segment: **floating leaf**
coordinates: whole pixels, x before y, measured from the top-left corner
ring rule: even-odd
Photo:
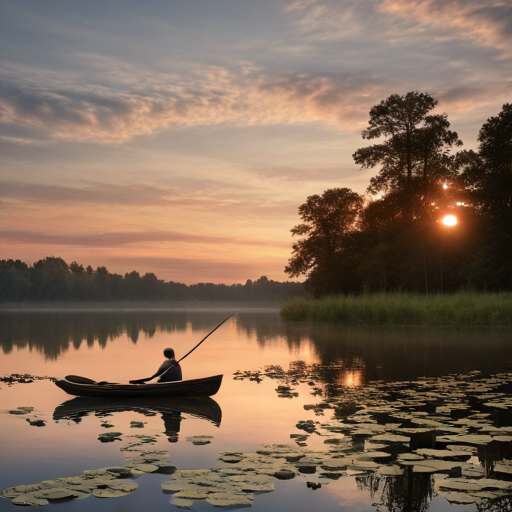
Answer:
[[[22,415],[31,413],[34,409],[34,407],[19,407],[15,410],[11,410],[10,409],[9,414],[16,415]]]
[[[22,494],[12,499],[12,503],[16,505],[29,506],[43,506],[49,503],[46,499],[42,498],[38,498],[30,494]]]
[[[193,504],[193,500],[176,497],[176,495],[173,495],[169,501],[170,501],[170,503],[178,508],[188,508],[192,506]]]
[[[206,502],[214,506],[219,507],[234,507],[251,506],[254,499],[254,497],[249,494],[226,492],[222,493],[212,493],[206,498]]]
[[[116,440],[121,440],[120,438],[123,434],[120,432],[110,432],[106,433],[100,433],[98,439],[102,442],[112,442]]]

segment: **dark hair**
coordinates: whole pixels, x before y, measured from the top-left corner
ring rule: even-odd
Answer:
[[[170,359],[174,358],[175,354],[174,350],[171,348],[165,348],[163,354],[164,352],[164,356]]]

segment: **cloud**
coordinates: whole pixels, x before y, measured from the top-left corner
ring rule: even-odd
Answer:
[[[308,182],[330,182],[341,179],[345,180],[350,179],[347,176],[353,173],[354,169],[341,166],[307,168],[303,168],[288,166],[270,166],[266,167],[255,167],[247,170],[256,175],[275,180],[280,180]],[[357,175],[353,179],[360,179]]]
[[[500,51],[502,58],[512,58],[512,3],[501,0],[342,0],[294,0],[284,5],[283,9],[300,28],[314,39],[321,40],[340,40],[359,33],[367,37],[380,39],[381,43],[414,42],[421,40],[432,42],[452,41],[458,39],[468,40],[478,45],[490,47]]]
[[[449,38],[459,37],[470,40],[480,45],[489,46],[502,51],[502,57],[512,58],[512,4],[499,0],[383,0],[377,4],[377,10],[405,19],[416,20],[418,27],[433,28],[441,32]]]
[[[204,178],[174,179],[177,187],[171,188],[166,185],[91,183],[78,184],[74,187],[4,180],[0,180],[0,209],[9,209],[10,215],[24,203],[32,207],[51,206],[67,207],[76,213],[81,207],[95,205],[106,208],[113,207],[128,208],[157,207],[161,215],[165,208],[187,209],[193,212],[206,212],[210,215],[243,218],[280,218],[296,211],[296,200],[287,196],[269,197],[267,188],[258,188],[253,182],[249,187],[247,178],[238,183],[215,181]],[[304,173],[299,173],[298,179],[304,180]],[[284,179],[292,179],[291,175]]]
[[[234,70],[224,67],[214,66],[195,72],[188,76],[165,75],[147,72],[144,78],[123,84],[125,89],[79,84],[64,77],[60,85],[52,79],[43,80],[38,74],[35,81],[17,76],[0,83],[0,121],[4,126],[31,129],[40,136],[61,140],[93,141],[103,143],[121,143],[137,136],[148,135],[169,127],[186,127],[227,123],[246,126],[323,122],[341,129],[355,130],[353,124],[367,108],[370,99],[379,97],[380,86],[369,74],[329,74],[321,76],[309,73],[267,73],[250,65],[240,65]]]
[[[11,199],[42,203],[89,203],[113,205],[117,204],[126,205],[145,205],[158,204],[164,201],[169,201],[173,191],[167,188],[139,184],[135,185],[98,183],[85,185],[84,187],[75,187],[0,180],[0,198],[5,199]]]
[[[178,232],[158,230],[112,232],[91,234],[84,233],[78,234],[52,234],[36,231],[0,230],[0,240],[8,242],[15,242],[28,244],[61,245],[95,247],[120,247],[131,245],[153,243],[174,242],[217,245],[226,244],[266,247],[281,247],[283,244],[274,244],[259,240],[255,241],[231,238],[197,235]]]

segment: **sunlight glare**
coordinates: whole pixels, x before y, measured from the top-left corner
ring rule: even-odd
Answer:
[[[443,183],[443,189],[445,189],[445,191],[448,187],[449,186],[445,183],[444,185]]]
[[[443,218],[442,222],[447,226],[453,226],[457,224],[457,219],[455,216],[451,215],[447,215],[447,216]]]
[[[360,370],[351,370],[353,371],[348,371],[342,378],[343,385],[350,388],[360,386],[362,385],[362,371]]]

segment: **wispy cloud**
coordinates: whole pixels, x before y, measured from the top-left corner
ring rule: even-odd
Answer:
[[[11,79],[0,84],[0,122],[7,126],[19,126],[33,130],[41,135],[60,140],[89,140],[106,143],[119,143],[141,135],[149,135],[165,128],[228,123],[247,126],[323,122],[341,128],[353,129],[353,123],[367,107],[368,98],[377,98],[381,88],[369,74],[330,74],[321,76],[305,73],[268,74],[251,66],[241,66],[234,70],[216,66],[189,76],[178,76],[147,74],[144,85],[127,83],[122,91],[96,86],[81,87],[74,84],[58,87],[52,81],[33,83],[29,80]]]
[[[283,10],[289,14],[299,27],[316,39],[343,39],[358,32],[371,38],[379,37],[383,43],[410,40],[448,41],[464,40],[499,50],[502,58],[512,58],[512,3],[501,0],[315,0],[293,0],[284,5]]]
[[[0,230],[0,240],[11,242],[19,242],[28,244],[61,245],[93,247],[107,247],[112,248],[139,244],[173,242],[214,245],[223,244],[242,245],[264,247],[281,247],[282,245],[261,241],[199,235],[168,231],[132,231],[99,233],[61,234],[44,233],[40,231],[16,230]]]
[[[502,51],[501,58],[512,58],[512,3],[499,0],[383,0],[377,4],[377,9],[384,13],[388,13],[404,19],[415,20],[419,29],[434,28],[439,31],[438,37],[442,35],[450,39],[459,38],[470,40],[478,44],[492,47]],[[430,37],[436,35],[431,33]]]

